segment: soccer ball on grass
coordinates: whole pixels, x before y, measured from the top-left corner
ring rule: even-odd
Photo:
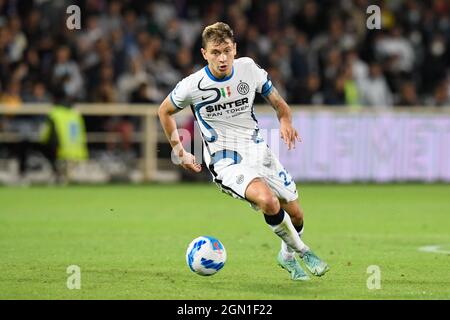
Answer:
[[[222,269],[226,261],[226,251],[224,246],[218,239],[207,236],[201,236],[194,239],[189,245],[186,254],[186,261],[191,271],[203,276],[210,276]]]

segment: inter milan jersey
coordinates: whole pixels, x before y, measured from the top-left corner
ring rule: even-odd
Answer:
[[[181,80],[170,94],[170,98],[175,107],[181,109],[190,106],[199,126],[206,149],[204,155],[207,165],[217,157],[229,157],[229,154],[239,154],[251,148],[252,145],[258,144],[263,141],[260,135],[257,121],[253,111],[253,104],[256,91],[264,96],[269,95],[272,89],[272,83],[268,77],[268,73],[257,65],[251,58],[245,57],[234,60],[231,74],[225,78],[219,79],[212,74],[207,66],[195,73]]]

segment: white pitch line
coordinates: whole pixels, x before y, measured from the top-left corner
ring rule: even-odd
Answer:
[[[418,248],[419,251],[426,252],[442,254],[450,254],[450,250],[446,250],[440,249],[442,247],[446,245],[430,245],[428,246],[423,246]]]

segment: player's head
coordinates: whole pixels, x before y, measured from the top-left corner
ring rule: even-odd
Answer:
[[[201,51],[204,59],[208,61],[208,67],[215,77],[222,78],[231,74],[234,58],[236,54],[236,44],[234,41],[234,37],[232,29],[226,23],[218,22],[217,23],[207,26],[202,33],[202,47]]]

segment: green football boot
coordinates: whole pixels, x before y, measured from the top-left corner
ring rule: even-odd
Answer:
[[[280,251],[277,257],[277,261],[279,265],[290,273],[291,277],[292,280],[296,281],[300,280],[301,281],[306,281],[310,279],[310,278],[302,268],[296,259],[288,260],[283,259],[282,255]]]
[[[317,276],[321,276],[325,274],[329,269],[328,265],[310,250],[309,250],[303,255],[302,259],[304,262],[307,268],[313,275]]]

